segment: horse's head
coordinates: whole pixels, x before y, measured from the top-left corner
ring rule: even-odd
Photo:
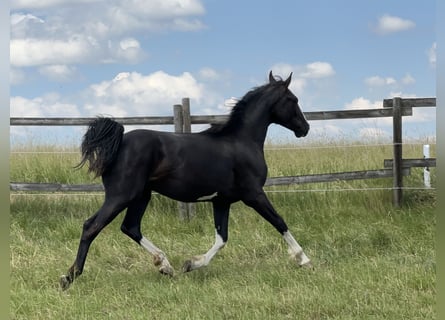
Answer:
[[[272,108],[272,122],[285,127],[293,131],[296,137],[303,137],[307,135],[310,127],[305,117],[298,104],[298,99],[289,89],[289,85],[291,81],[292,73],[290,75],[286,80],[276,80],[271,71],[269,74],[269,84],[273,86],[278,98]]]

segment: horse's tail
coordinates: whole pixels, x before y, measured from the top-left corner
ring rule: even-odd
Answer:
[[[76,167],[79,168],[83,166],[88,160],[89,166],[88,172],[94,173],[96,177],[101,176],[109,167],[115,159],[123,137],[124,128],[123,125],[109,118],[99,117],[92,121],[84,135],[81,147],[82,158],[80,162]]]

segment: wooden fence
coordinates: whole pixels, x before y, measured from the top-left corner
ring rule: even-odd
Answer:
[[[368,109],[333,111],[305,112],[308,121],[343,119],[393,117],[393,159],[385,160],[384,169],[347,172],[315,174],[301,176],[279,177],[268,178],[265,186],[271,186],[334,181],[393,177],[393,202],[395,206],[400,206],[402,202],[403,184],[403,176],[410,175],[410,168],[414,166],[431,167],[436,166],[436,159],[402,159],[402,116],[412,116],[412,107],[436,107],[436,98],[426,98],[404,99],[398,97],[391,99],[384,99],[382,109]],[[191,115],[189,98],[183,98],[182,103],[173,106],[173,116],[155,117],[123,117],[114,119],[124,125],[173,125],[177,134],[191,132],[191,124],[212,124],[223,123],[228,120],[228,115]],[[70,185],[54,183],[28,183],[10,182],[10,191],[31,191],[68,192],[73,191],[80,192],[103,191],[102,185]],[[10,126],[87,126],[93,118],[10,118]],[[193,210],[192,205],[188,204],[180,204],[181,217],[191,216]]]

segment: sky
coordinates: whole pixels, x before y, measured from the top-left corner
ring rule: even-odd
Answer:
[[[107,115],[115,117],[172,115],[172,107],[186,97],[190,97],[192,114],[227,114],[234,102],[254,87],[266,83],[269,71],[284,78],[293,72],[290,89],[297,95],[303,112],[356,109],[381,108],[383,99],[395,97],[436,97],[436,1],[317,0],[309,1],[287,0],[265,1],[167,0],[16,0],[10,3],[10,117],[85,117]],[[312,121],[310,134],[304,139],[390,139],[392,135],[392,121],[389,117],[363,120]],[[40,127],[10,127],[11,145],[25,141],[66,143],[80,141],[84,128]],[[434,139],[436,132],[436,108],[415,108],[413,117],[405,117],[403,121],[404,137]],[[292,132],[272,126],[267,137],[281,141],[295,140]],[[197,131],[203,127],[193,127]]]

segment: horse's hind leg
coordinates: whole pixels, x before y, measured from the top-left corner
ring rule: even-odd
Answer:
[[[97,236],[125,207],[125,202],[114,200],[105,200],[105,201],[101,208],[91,217],[84,222],[82,233],[75,262],[73,264],[69,269],[67,275],[62,275],[60,279],[60,285],[63,290],[67,289],[74,280],[76,278],[82,274],[90,245]]]
[[[163,274],[173,276],[174,271],[163,251],[158,248],[151,242],[143,236],[140,229],[141,221],[151,197],[151,193],[147,193],[149,194],[134,200],[129,204],[124,220],[121,226],[121,230],[132,239],[145,248],[149,253],[153,254],[154,264],[159,267],[159,271]]]

